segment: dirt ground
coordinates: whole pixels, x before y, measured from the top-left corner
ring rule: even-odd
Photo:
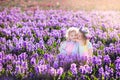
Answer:
[[[89,11],[94,10],[120,10],[120,0],[0,0],[0,10],[1,10],[8,7],[10,8],[11,7],[21,7],[23,9],[33,9],[33,10],[37,8],[35,7],[39,7],[41,9],[46,9],[44,10],[49,9],[56,9],[71,10],[85,10]]]

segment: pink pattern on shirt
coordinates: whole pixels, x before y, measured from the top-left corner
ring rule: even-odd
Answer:
[[[67,43],[66,48],[67,53],[69,56],[72,52],[74,47],[74,44],[70,43]]]
[[[88,52],[84,52],[83,55],[84,56],[86,56],[88,58],[89,57]]]

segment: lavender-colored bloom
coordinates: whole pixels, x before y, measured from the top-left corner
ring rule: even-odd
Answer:
[[[20,66],[16,66],[15,71],[15,73],[19,73],[17,74],[21,73],[21,67]]]
[[[54,38],[50,38],[47,42],[47,43],[50,47],[53,43],[54,41],[55,43],[55,39]]]
[[[32,57],[30,61],[31,65],[36,65],[36,58]]]
[[[87,73],[91,74],[92,72],[92,67],[87,65],[84,65],[85,68]]]
[[[55,70],[52,66],[49,71],[50,74],[54,76],[56,76],[56,68]]]
[[[7,65],[7,71],[11,71],[13,68],[13,66],[11,65]]]
[[[2,63],[0,63],[0,73],[2,71],[3,67]]]
[[[44,59],[40,59],[42,60],[39,60],[38,64],[41,64],[39,65],[45,64],[45,60]]]
[[[75,63],[72,63],[70,69],[72,73],[72,74],[76,75],[77,73],[77,68]]]
[[[74,64],[80,66],[79,71],[81,74],[79,79],[84,80],[86,76],[86,74],[92,76],[90,75],[97,76],[100,80],[102,76],[106,79],[108,79],[113,78],[118,79],[120,75],[120,56],[119,58],[120,50],[120,37],[119,33],[120,33],[119,26],[120,28],[119,20],[120,22],[120,15],[119,17],[120,12],[112,11],[107,11],[103,12],[99,11],[93,11],[88,13],[83,11],[79,11],[75,12],[71,11],[53,10],[48,10],[46,11],[37,9],[36,11],[30,11],[32,12],[27,11],[21,12],[20,9],[14,9],[6,9],[0,12],[0,65],[0,71],[5,70],[5,73],[8,74],[6,70],[11,71],[12,69],[11,75],[13,72],[16,77],[19,73],[24,75],[24,77],[30,75],[26,73],[28,73],[32,71],[34,75],[39,74],[43,75],[43,73],[47,79],[46,75],[52,75],[51,77],[58,75],[58,76],[63,74],[63,69],[66,71],[70,70],[73,74],[77,74],[77,69],[75,65]],[[83,27],[87,27],[91,31],[93,38],[90,40],[93,44],[93,53],[97,54],[97,56],[93,56],[91,60],[91,62],[92,66],[86,65],[81,65],[82,61],[85,62],[86,58],[82,58],[79,56],[70,56],[62,55],[58,53],[58,57],[56,53],[58,51],[59,45],[62,41],[64,41],[65,34],[67,29],[74,26],[78,28]],[[37,52],[38,48],[42,48],[45,52],[50,53],[43,56],[41,55],[35,54],[31,55],[31,53],[33,53]],[[57,47],[52,49],[51,51],[47,50],[46,49],[48,45],[52,48],[52,46],[55,41],[57,43]],[[94,69],[98,69],[98,75],[91,74],[92,72],[92,68]],[[43,36],[48,36],[49,38],[46,43],[43,39]],[[33,70],[30,69],[35,69],[35,74]],[[18,53],[22,53],[20,55],[16,54]],[[36,65],[31,65],[31,64],[35,64]],[[3,75],[3,72],[0,74]],[[72,79],[71,77],[68,79]],[[12,55],[15,54],[17,55]],[[67,77],[69,76],[64,76]]]
[[[102,64],[102,60],[98,57],[94,56],[92,59],[93,64],[96,65],[101,65]]]
[[[41,65],[36,65],[35,68],[36,73],[44,74],[47,73],[47,65],[43,65],[39,64]]]
[[[116,79],[119,79],[120,77],[120,72],[116,72]]]
[[[120,57],[117,57],[116,61],[115,59],[115,69],[118,71],[120,71]]]
[[[35,53],[30,57],[34,57],[36,59],[39,57],[38,53]]]
[[[44,54],[44,59],[49,61],[49,54]]]
[[[113,75],[113,69],[109,67],[106,65],[105,68],[105,77],[108,78],[112,77]]]
[[[56,70],[59,66],[59,65],[58,61],[54,61],[53,66]]]
[[[26,52],[22,53],[17,57],[21,60],[25,60],[28,56],[26,53]]]
[[[21,61],[21,66],[25,69],[23,70],[27,70],[28,69],[28,65],[27,61]]]
[[[104,75],[104,71],[103,67],[100,67],[98,71],[99,72],[99,76],[103,76]]]
[[[85,74],[86,74],[86,70],[84,66],[80,66],[79,71],[80,73]]]
[[[104,58],[104,62],[108,64],[111,63],[111,59],[110,59],[109,55],[105,55]]]
[[[0,53],[0,63],[4,62],[3,61],[3,59],[5,55],[3,51],[1,52]]]
[[[63,69],[62,67],[59,67],[59,69],[57,69],[57,74],[61,76],[62,75],[64,70]]]

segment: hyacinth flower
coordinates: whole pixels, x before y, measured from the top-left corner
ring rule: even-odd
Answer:
[[[27,70],[28,72],[28,63],[27,62],[22,60],[22,61],[19,60],[16,62],[14,74],[16,77],[19,77],[23,78],[28,74]],[[18,75],[15,75],[16,74]]]
[[[34,66],[38,63],[36,63],[36,58],[32,57],[30,61],[30,63],[33,67]]]
[[[104,58],[104,63],[109,64],[111,63],[111,57],[110,59],[109,55],[105,55]]]
[[[98,71],[98,76],[99,74],[100,78],[104,79],[104,75],[105,77],[104,72],[104,68],[102,67],[100,67]]]
[[[61,76],[63,74],[64,70],[62,67],[59,67],[57,70],[57,75]]]
[[[52,77],[56,75],[61,75],[61,80],[64,76],[66,76],[65,79],[72,80],[71,76],[65,75],[65,73],[70,70],[71,64],[75,63],[78,70],[78,74],[80,71],[85,74],[80,76],[76,75],[76,79],[86,79],[86,74],[89,78],[88,73],[93,79],[93,80],[97,78],[100,79],[109,79],[111,76],[113,80],[115,79],[119,79],[120,73],[119,64],[120,44],[120,34],[119,25],[120,15],[119,17],[120,12],[116,12],[112,11],[108,12],[107,11],[103,12],[93,11],[88,13],[83,11],[78,11],[74,12],[72,11],[52,10],[48,10],[46,11],[37,9],[36,11],[25,11],[23,12],[19,9],[14,9],[6,9],[5,10],[0,12],[0,68],[1,74],[4,74],[4,70],[8,75],[8,72],[11,72],[14,76],[16,71],[20,71],[18,72],[25,75],[30,75],[31,72],[34,77],[36,75],[37,71],[41,72],[41,69],[45,70],[41,75],[43,74],[47,76],[47,75],[51,75],[49,71],[53,72],[53,76]],[[95,56],[92,57],[90,64],[86,65],[82,64],[82,59],[84,63],[85,58],[79,58],[79,56],[75,57],[76,56],[70,56],[58,55],[60,53],[57,51],[61,42],[65,40],[65,37],[66,29],[73,26],[79,28],[79,26],[85,27],[89,28],[91,32],[93,37],[90,41],[92,42]],[[33,54],[31,53],[38,52],[36,51],[40,48],[49,54],[43,55]],[[45,40],[46,39],[42,36],[47,36],[49,37]],[[79,71],[78,67],[81,65],[82,66]],[[46,65],[44,69],[42,65]],[[54,49],[55,43],[57,47],[55,47]],[[47,45],[47,44],[51,46],[47,46]],[[47,71],[46,69],[47,66]]]
[[[70,69],[73,75],[76,75],[77,73],[77,68],[75,63],[72,63]]]
[[[106,64],[105,69],[105,78],[108,79],[113,77],[113,73],[114,73],[112,68],[107,66]]]
[[[3,69],[3,66],[1,62],[0,65],[0,73]]]
[[[99,66],[103,63],[102,62],[101,58],[97,57],[98,56],[93,56],[92,61],[93,65],[95,65]]]
[[[115,64],[116,74],[116,78],[120,79],[119,78],[120,74],[120,57],[117,57],[116,61],[115,59]]]

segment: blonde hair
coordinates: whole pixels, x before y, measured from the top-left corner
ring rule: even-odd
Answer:
[[[77,34],[79,31],[79,29],[74,27],[70,27],[66,32],[66,40],[69,36],[69,33],[73,31],[75,31]]]

